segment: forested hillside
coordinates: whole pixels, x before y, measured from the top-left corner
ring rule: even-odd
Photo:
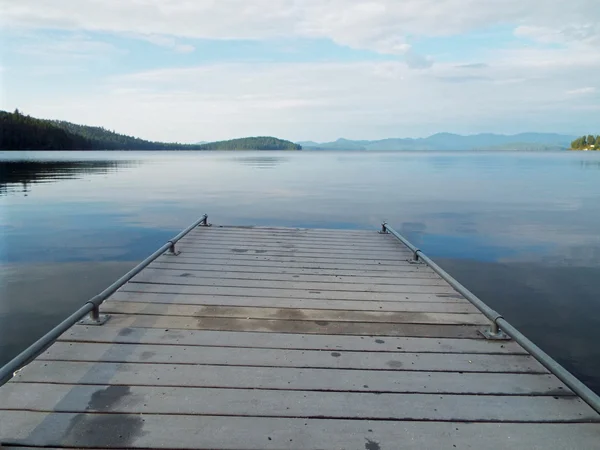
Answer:
[[[0,150],[301,150],[301,146],[291,142],[271,137],[254,137],[238,139],[227,141],[190,145],[186,144],[153,142],[117,133],[104,128],[74,124],[69,122],[39,119],[24,115],[17,110],[12,113],[0,111]]]
[[[302,150],[301,146],[292,142],[279,139],[272,137],[250,137],[248,138],[236,139],[199,145],[198,147],[203,150],[251,150],[255,149],[270,150]]]

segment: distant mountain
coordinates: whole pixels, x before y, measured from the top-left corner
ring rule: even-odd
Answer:
[[[450,133],[438,133],[429,137],[416,139],[408,138],[394,138],[370,141],[366,140],[355,140],[339,139],[333,142],[319,143],[311,141],[299,142],[305,150],[353,150],[376,151],[412,150],[436,150],[440,151],[447,150],[558,150],[570,148],[574,136],[548,133],[525,133],[514,135],[503,135],[490,133],[464,136]]]
[[[189,145],[177,143],[166,143],[149,141],[121,134],[99,127],[74,124],[69,122],[39,119],[24,115],[17,110],[13,113],[0,110],[0,150],[214,150],[301,150],[301,146],[292,142],[270,137],[254,137],[218,142]]]

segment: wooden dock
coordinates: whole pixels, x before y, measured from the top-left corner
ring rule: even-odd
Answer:
[[[392,236],[370,231],[264,228],[213,227],[195,229],[177,244],[181,254],[160,256],[101,306],[112,318],[102,326],[76,325],[0,390],[0,441],[6,449],[29,447],[69,448],[276,449],[506,449],[600,449],[600,416],[513,341],[486,341],[479,332],[487,327],[488,320],[426,265],[410,263],[411,253]]]

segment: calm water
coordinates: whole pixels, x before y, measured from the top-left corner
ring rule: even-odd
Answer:
[[[435,258],[457,278],[594,389],[600,393],[600,213],[600,153],[288,153],[88,152],[82,153],[0,152],[0,365],[6,361],[206,211],[216,224],[270,225],[337,228],[376,229],[384,219]]]

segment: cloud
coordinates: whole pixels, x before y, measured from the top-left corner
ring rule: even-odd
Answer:
[[[195,46],[188,44],[183,44],[179,42],[174,38],[170,36],[152,34],[142,35],[135,36],[158,46],[170,49],[178,53],[190,53],[195,51]]]
[[[462,64],[456,65],[453,67],[460,69],[484,69],[488,67],[489,67],[489,65],[485,63],[471,63],[467,64]]]
[[[516,31],[518,35],[545,42],[575,42],[588,44],[597,43],[600,36],[600,11],[596,0],[571,0],[566,8],[563,0],[506,0],[502,1],[472,0],[328,0],[218,0],[185,1],[181,0],[139,0],[135,1],[109,0],[53,0],[0,0],[0,7],[3,12],[1,22],[4,27],[21,27],[103,31],[143,35],[154,34],[168,36],[207,39],[270,39],[289,36],[329,39],[341,45],[383,53],[403,55],[410,49],[409,37],[418,36],[447,36],[509,23],[520,24]]]
[[[574,89],[566,91],[567,95],[579,95],[592,94],[597,92],[597,89],[594,87],[586,87],[582,88]]]
[[[442,129],[465,133],[488,131],[505,132],[564,130],[565,115],[580,128],[592,127],[594,115],[589,113],[600,106],[595,96],[583,96],[574,105],[565,94],[576,83],[581,86],[592,86],[600,67],[599,59],[592,68],[586,58],[576,58],[561,65],[547,66],[530,65],[529,60],[509,59],[478,70],[474,79],[452,63],[437,63],[426,71],[412,70],[402,61],[335,63],[218,63],[186,68],[168,68],[115,76],[85,95],[52,97],[53,95],[24,97],[18,107],[32,114],[100,125],[150,139],[192,142],[261,134],[300,140],[307,138],[324,141],[342,136],[350,138],[369,138],[428,135]],[[559,50],[555,50],[555,60],[564,54]]]
[[[407,64],[410,68],[417,69],[425,69],[429,68],[433,65],[433,61],[430,57],[426,57],[418,54],[411,50],[407,50],[404,55],[404,58]]]
[[[101,58],[107,58],[119,54],[123,54],[124,51],[111,44],[104,42],[92,39],[82,34],[77,34],[58,37],[35,33],[22,36],[22,40],[18,41],[14,48],[15,52],[21,55],[49,61],[80,60],[87,60]]]

